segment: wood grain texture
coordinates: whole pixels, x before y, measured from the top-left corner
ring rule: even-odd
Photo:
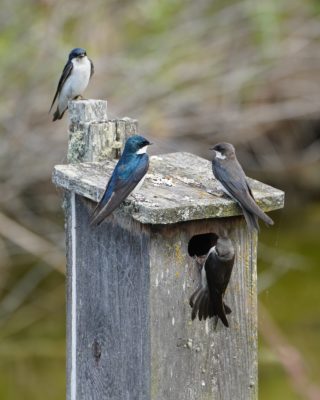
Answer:
[[[142,189],[144,200],[137,200],[130,197],[98,228],[89,226],[88,220],[94,204],[100,197],[110,176],[126,138],[137,132],[137,121],[127,119],[108,121],[106,103],[98,100],[69,102],[69,113],[71,121],[68,160],[78,164],[56,166],[53,173],[54,184],[65,189],[65,201],[67,250],[67,399],[72,400],[252,400],[257,398],[257,278],[256,271],[257,235],[248,231],[240,209],[235,202],[224,195],[212,174],[210,162],[189,153],[177,153],[151,157],[150,169]],[[219,232],[220,227],[227,228],[236,252],[235,264],[225,298],[232,311],[228,318],[231,328],[224,327],[220,321],[215,331],[213,321],[191,321],[191,309],[188,302],[200,279],[198,266],[188,253],[188,243],[194,235]],[[281,208],[284,204],[284,192],[250,179],[256,200],[265,212]]]
[[[67,400],[73,400],[71,397],[71,389],[72,351],[72,284],[72,241],[71,228],[72,224],[71,201],[72,193],[67,191],[64,194],[64,198],[63,205],[65,216],[66,247],[66,256],[67,260],[66,269],[66,377],[67,375],[66,384],[66,396]]]
[[[150,346],[149,323],[149,236],[142,225],[130,220],[121,225],[112,218],[98,228],[89,228],[88,222],[89,212],[84,199],[76,197],[76,238],[77,242],[76,259],[76,293],[71,294],[76,297],[76,332],[77,336],[76,357],[76,400],[135,400],[150,399]],[[73,276],[68,281],[68,305],[71,301],[70,287]],[[71,320],[70,313],[67,320]]]
[[[188,153],[172,153],[159,156],[151,156],[150,167],[143,186],[143,200],[138,200],[130,196],[126,201],[122,210],[130,215],[136,220],[143,223],[160,224],[167,224],[207,218],[219,218],[229,216],[241,215],[242,211],[236,203],[222,192],[220,184],[214,179],[209,161]],[[72,190],[85,197],[97,201],[101,196],[115,165],[115,161],[107,161],[103,163],[82,163],[75,165],[59,165],[55,167],[53,174],[53,180],[56,185],[68,190]],[[250,180],[254,195],[260,207],[265,211],[269,211],[282,208],[284,204],[284,192],[254,180]]]
[[[257,298],[256,275],[256,253],[257,239],[256,235],[250,236],[245,227],[245,222],[240,218],[227,218],[229,219],[197,221],[152,229],[150,260],[150,305],[151,353],[151,400],[168,400],[248,400],[257,398]],[[199,273],[196,263],[188,254],[187,249],[189,241],[193,235],[212,232],[217,233],[220,225],[228,228],[236,251],[235,264],[229,285],[226,292],[225,300],[232,310],[232,314],[228,318],[231,328],[225,328],[220,320],[215,331],[213,320],[201,321],[197,320],[191,321],[191,308],[188,303],[190,296],[198,285]]]
[[[104,122],[108,120],[107,113],[107,101],[105,100],[87,99],[89,100],[73,100],[68,102],[68,113],[71,124],[81,124],[97,122]]]
[[[69,114],[71,123],[69,129],[68,158],[68,162],[72,164],[82,162],[88,162],[99,161],[108,159],[111,160],[119,157],[123,149],[126,139],[137,132],[138,128],[137,120],[127,118],[108,120],[107,115],[107,102],[100,100],[82,100],[80,101],[73,101],[69,102]]]
[[[71,293],[72,277],[70,270],[71,261],[69,256],[68,277],[68,330],[71,330],[70,302],[72,296],[76,295],[76,326],[77,338],[76,361],[77,371],[76,400],[98,399],[157,400],[235,400],[252,400],[257,398],[257,316],[256,255],[257,237],[247,231],[244,219],[238,217],[195,221],[169,225],[143,225],[118,211],[98,228],[89,228],[88,217],[95,204],[76,196],[76,238],[77,242],[76,261],[76,293]],[[206,233],[218,233],[221,226],[227,228],[235,247],[236,257],[233,271],[224,301],[232,308],[232,314],[228,317],[230,328],[226,328],[219,322],[215,331],[213,321],[191,321],[191,309],[188,303],[189,298],[197,286],[200,277],[196,262],[188,254],[188,243],[194,235]],[[68,354],[72,336],[68,333]],[[67,373],[71,373],[70,362]]]

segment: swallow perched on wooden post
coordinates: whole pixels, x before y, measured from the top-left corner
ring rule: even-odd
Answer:
[[[256,203],[244,172],[236,156],[234,146],[229,143],[220,143],[209,149],[214,151],[212,163],[212,168],[215,178],[220,182],[225,193],[238,203],[242,210],[248,226],[251,231],[255,229],[259,232],[259,227],[258,218],[262,219],[267,225],[273,225],[274,223],[272,219],[264,213]]]
[[[123,153],[114,170],[110,179],[107,184],[106,189],[101,199],[92,214],[90,224],[93,225],[99,225],[119,206],[122,201],[126,199],[133,190],[138,191],[143,182],[149,166],[149,157],[146,152],[147,148],[151,143],[143,137],[135,134],[127,139]]]
[[[58,100],[57,108],[53,116],[53,121],[62,118],[68,106],[68,101],[77,98],[82,95],[82,94],[88,85],[90,79],[94,72],[94,67],[92,61],[87,57],[86,50],[79,48],[75,48],[70,53],[66,64],[61,75],[56,92],[49,111],[50,112],[57,98]]]

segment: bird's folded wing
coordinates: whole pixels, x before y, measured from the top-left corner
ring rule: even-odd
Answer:
[[[242,170],[231,168],[227,168],[221,165],[216,165],[214,169],[215,174],[216,178],[220,181],[233,198],[240,202],[247,202],[249,197],[252,195],[250,187],[248,193],[248,186],[245,174]]]
[[[93,76],[94,72],[94,66],[92,61],[91,60],[90,58],[89,60],[91,65],[90,78]]]
[[[50,112],[55,102],[58,95],[61,91],[63,86],[67,79],[70,75],[72,71],[73,67],[73,63],[70,61],[68,61],[64,68],[58,84],[58,86],[54,97],[49,111]]]
[[[108,184],[105,194],[93,212],[90,224],[99,224],[117,208],[123,200],[125,200],[137,185],[146,173],[148,169],[149,162],[145,160],[141,160],[141,161],[135,169],[133,174],[126,179],[121,179],[121,175],[115,174],[116,178],[112,177]],[[111,182],[114,178],[114,180],[111,187]],[[109,192],[112,186],[112,192]]]

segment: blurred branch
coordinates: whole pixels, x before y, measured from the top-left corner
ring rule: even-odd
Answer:
[[[49,242],[22,226],[20,224],[6,216],[0,212],[0,234],[4,237],[22,248],[26,251],[40,258],[50,266],[60,272],[64,274],[66,261],[64,256],[59,249]]]
[[[287,251],[289,250],[281,250],[281,249],[272,247],[260,242],[259,245],[259,258],[263,260],[265,264],[268,264],[268,269],[264,271],[259,273],[258,288],[258,292],[260,293],[268,289],[275,283],[283,276],[287,273],[292,270],[304,270],[311,267],[312,262],[309,258],[298,253]]]
[[[1,340],[21,332],[40,320],[57,311],[61,312],[61,308],[65,307],[65,296],[63,295],[65,292],[65,284],[63,283],[49,291],[45,291],[41,297],[37,297],[30,302],[22,304],[20,308],[10,315],[10,323],[8,320],[1,321],[1,325],[0,336]]]
[[[15,311],[26,300],[28,296],[40,283],[44,279],[45,279],[52,270],[50,267],[42,265],[44,263],[39,263],[30,270],[25,273],[20,279],[1,300],[0,305],[0,326],[6,321],[6,317]]]
[[[292,386],[298,395],[307,400],[320,400],[320,387],[312,383],[309,378],[306,364],[299,350],[289,343],[287,339],[276,324],[265,307],[259,301],[259,331],[264,340],[275,353],[280,363],[286,372],[290,380]]]

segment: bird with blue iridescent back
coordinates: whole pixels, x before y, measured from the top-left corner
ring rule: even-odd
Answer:
[[[135,194],[139,190],[143,183],[144,179],[149,167],[149,157],[147,153],[147,147],[152,144],[146,139],[139,135],[133,135],[127,139],[122,155],[117,164],[107,184],[104,194],[93,212],[90,221],[90,225],[99,225],[131,194],[134,190]]]

